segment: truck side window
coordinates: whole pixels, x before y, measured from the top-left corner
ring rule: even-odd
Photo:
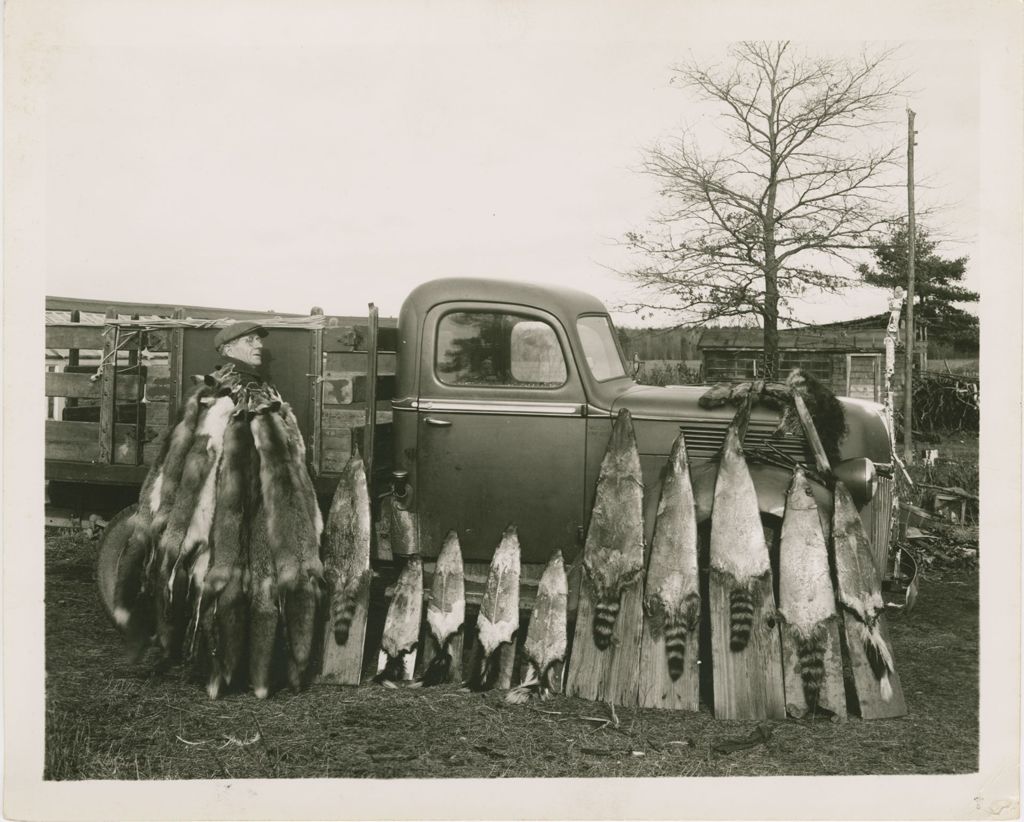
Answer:
[[[505,313],[481,311],[465,311],[446,314],[438,323],[435,369],[440,381],[449,385],[479,385],[550,388],[563,386],[568,378],[565,360],[554,329],[542,321]]]
[[[609,318],[605,316],[588,315],[579,317],[577,321],[577,328],[587,365],[594,378],[599,381],[625,376],[626,369],[614,336]]]

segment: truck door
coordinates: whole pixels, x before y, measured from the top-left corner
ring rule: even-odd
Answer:
[[[517,524],[523,562],[546,562],[554,549],[563,549],[570,558],[577,549],[578,533],[583,524],[585,453],[585,397],[564,328],[548,313],[516,306],[465,302],[433,307],[424,323],[417,408],[417,493],[421,551],[428,555],[436,554],[448,529],[457,529],[465,560],[489,561],[507,524]]]

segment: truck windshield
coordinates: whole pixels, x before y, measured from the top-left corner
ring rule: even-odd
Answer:
[[[616,343],[610,319],[602,315],[590,315],[577,318],[577,328],[588,368],[596,380],[601,381],[626,376],[626,368],[619,349]]]

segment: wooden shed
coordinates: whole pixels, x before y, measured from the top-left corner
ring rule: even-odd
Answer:
[[[885,358],[884,342],[889,315],[885,314],[832,324],[779,330],[780,376],[795,368],[802,368],[827,385],[838,395],[881,402],[883,398]],[[763,341],[762,328],[719,327],[705,329],[698,344],[703,362],[705,381],[710,382],[751,379],[760,376]],[[893,385],[897,403],[902,401],[904,365],[903,348],[899,343]]]

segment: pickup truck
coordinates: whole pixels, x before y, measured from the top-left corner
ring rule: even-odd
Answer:
[[[447,530],[457,529],[466,562],[487,563],[509,522],[518,525],[523,563],[542,565],[557,547],[570,562],[582,548],[599,467],[616,414],[625,407],[631,413],[643,465],[647,535],[653,526],[662,469],[680,427],[685,433],[700,519],[709,518],[716,471],[715,458],[734,410],[728,406],[707,410],[698,404],[705,386],[656,387],[639,385],[621,349],[607,308],[587,293],[554,285],[470,278],[449,278],[430,281],[414,289],[404,301],[397,322],[325,316],[265,318],[270,378],[294,407],[308,445],[309,468],[323,504],[328,504],[342,466],[358,443],[369,464],[376,518],[381,516],[381,499],[415,513],[416,531],[409,539],[390,539],[390,555],[437,556]],[[136,488],[193,375],[208,372],[217,362],[211,343],[217,328],[234,320],[227,314],[217,319],[108,319],[91,344],[104,343],[95,375],[48,375],[48,396],[60,389],[99,400],[98,421],[50,420],[47,424],[47,478],[56,483],[108,483]],[[878,567],[885,568],[893,504],[890,439],[880,405],[842,397],[847,428],[834,469],[849,485],[877,550]],[[768,443],[793,460],[813,465],[813,455],[803,435],[776,436],[779,412],[755,405],[744,445],[753,450]],[[751,467],[765,526],[778,532],[791,472],[780,466],[753,461]],[[48,348],[85,340],[62,327],[47,327]],[[830,495],[820,486],[815,490],[823,516],[831,510]]]

